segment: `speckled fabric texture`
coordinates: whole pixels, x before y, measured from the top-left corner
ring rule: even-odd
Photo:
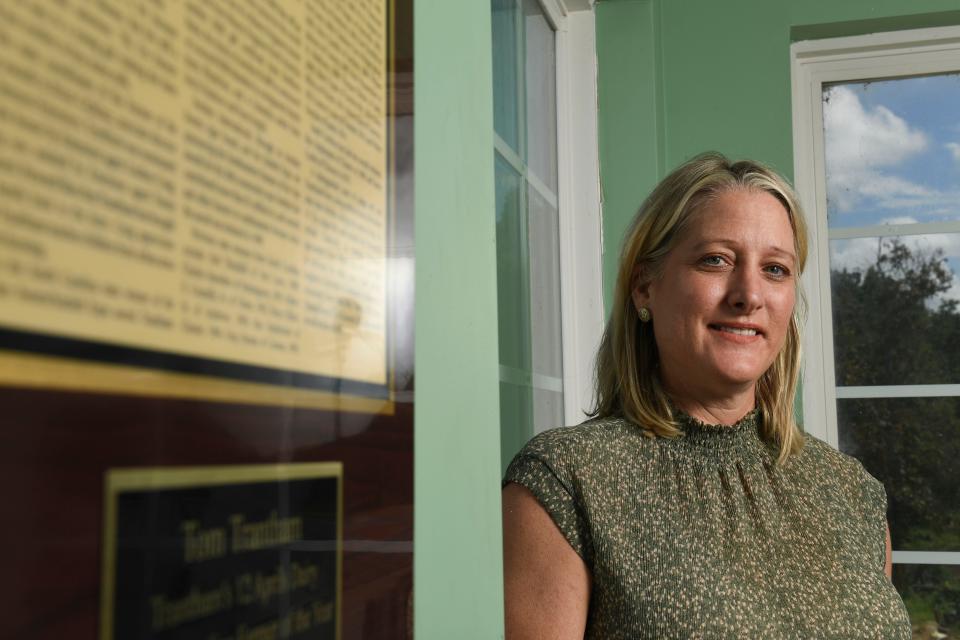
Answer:
[[[756,412],[732,426],[705,425],[681,413],[678,417],[685,436],[674,439],[645,437],[637,426],[622,419],[602,419],[538,434],[513,460],[503,481],[523,484],[536,496],[592,573],[592,590],[585,638],[684,639],[692,638],[910,640],[911,630],[904,604],[884,573],[886,497],[882,486],[855,460],[808,436],[803,450],[783,465],[775,465],[776,452],[759,437]]]

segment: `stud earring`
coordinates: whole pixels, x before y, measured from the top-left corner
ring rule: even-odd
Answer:
[[[640,307],[638,310],[638,315],[641,322],[646,323],[651,320],[651,313],[647,307]]]

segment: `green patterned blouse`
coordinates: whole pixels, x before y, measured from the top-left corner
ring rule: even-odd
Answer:
[[[755,411],[733,426],[706,425],[683,414],[677,416],[685,435],[674,439],[645,437],[637,426],[623,419],[606,418],[541,433],[530,441],[509,466],[503,483],[515,482],[531,490],[592,573],[592,590],[585,638],[673,639],[688,638],[910,640],[911,628],[904,605],[885,573],[885,490],[857,461],[808,436],[803,450],[781,465],[775,465],[776,452],[760,439]]]

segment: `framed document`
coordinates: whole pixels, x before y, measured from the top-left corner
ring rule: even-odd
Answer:
[[[3,147],[0,222],[0,382],[15,385],[255,403],[384,412],[392,411],[390,289],[398,284],[391,269],[397,239],[396,64],[397,13],[393,1],[277,2],[269,10],[249,0],[239,9],[187,0],[160,4],[116,2],[58,10],[15,4],[0,9],[0,19],[14,31],[5,45],[0,143]]]
[[[310,1],[294,0],[66,0],[0,4],[0,450],[0,498],[15,525],[1,527],[0,636],[34,640],[117,638],[192,638],[227,640],[304,637],[391,640],[412,635],[413,497],[413,0]]]

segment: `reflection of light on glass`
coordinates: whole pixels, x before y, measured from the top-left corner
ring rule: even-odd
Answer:
[[[515,16],[516,6],[514,0],[492,0],[492,25],[493,45],[492,49],[494,76],[493,80],[494,98],[494,124],[496,133],[516,152],[520,152],[517,90],[518,82],[517,74],[518,42],[516,27],[517,22]]]
[[[556,74],[556,49],[555,34],[537,0],[523,0],[526,65],[526,105],[527,162],[529,171],[542,181],[549,190],[556,192],[557,188]]]
[[[388,261],[390,277],[388,288],[388,305],[393,315],[393,325],[397,327],[410,327],[414,321],[414,290],[415,266],[412,247],[406,249],[396,248],[393,252],[404,254],[391,257]],[[413,363],[413,332],[398,330],[391,333],[394,370],[394,387],[398,392],[408,388],[413,374],[407,363]],[[398,393],[397,401],[412,401],[412,398]]]

